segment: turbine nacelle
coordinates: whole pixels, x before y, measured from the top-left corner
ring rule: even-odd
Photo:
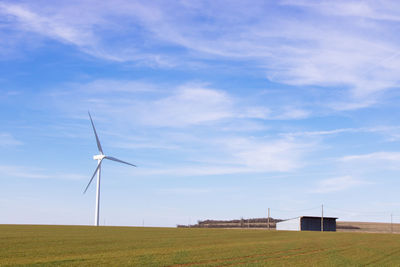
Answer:
[[[106,156],[102,154],[98,154],[100,155],[94,155],[93,158],[95,160],[103,160]]]

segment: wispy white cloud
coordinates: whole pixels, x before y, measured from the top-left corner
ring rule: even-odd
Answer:
[[[294,106],[293,107],[287,106],[280,110],[280,114],[277,114],[271,118],[279,120],[280,119],[284,120],[303,119],[307,118],[311,116],[311,112],[307,110],[298,108]]]
[[[116,148],[131,149],[157,149],[172,150],[180,148],[177,145],[169,144],[162,143],[153,141],[154,142],[150,142],[126,141],[119,141],[111,143],[111,146]],[[126,137],[122,137],[120,138],[124,138]]]
[[[341,161],[355,161],[378,160],[385,161],[396,162],[400,161],[400,152],[375,152],[373,153],[357,155],[351,155],[341,158]]]
[[[66,86],[70,90],[55,90],[50,95],[57,109],[61,109],[73,116],[81,117],[89,109],[103,117],[112,114],[118,118],[127,118],[129,122],[139,123],[143,125],[159,127],[182,127],[211,124],[218,125],[222,128],[234,130],[235,123],[238,130],[245,130],[247,125],[250,129],[264,129],[265,126],[258,124],[254,120],[284,120],[303,119],[311,116],[310,112],[293,106],[269,106],[257,101],[243,100],[239,97],[227,91],[215,88],[208,84],[197,82],[190,82],[179,85],[161,85],[143,81],[127,80],[96,80],[82,84],[70,84]],[[71,101],[76,108],[71,110]],[[77,101],[76,93],[80,96]]]
[[[366,154],[352,155],[345,156],[339,159],[339,162],[352,166],[351,167],[352,172],[359,172],[383,171],[381,170],[388,171],[398,171],[400,168],[400,152],[386,152],[375,152]]]
[[[253,138],[234,138],[221,141],[227,152],[233,156],[234,160],[232,163],[239,166],[244,166],[249,172],[285,172],[294,170],[300,168],[304,164],[303,157],[308,153],[315,149],[315,144],[309,143],[305,143],[283,139],[273,140],[261,140]]]
[[[3,146],[13,146],[20,145],[24,144],[22,142],[18,140],[10,134],[8,133],[0,133],[0,147]]]
[[[39,179],[55,179],[74,180],[87,179],[87,176],[82,175],[74,173],[55,173],[49,174],[47,171],[40,169],[30,167],[13,165],[0,165],[0,173],[3,178],[16,178]]]
[[[227,93],[220,91],[206,88],[202,86],[193,85],[181,86],[173,95],[153,102],[146,105],[146,114],[143,115],[142,123],[147,124],[153,124],[159,126],[179,126],[190,125],[221,120],[227,118],[232,117],[233,105],[233,101]]]
[[[24,31],[28,31],[69,44],[76,46],[84,52],[102,58],[119,61],[149,61],[163,66],[185,65],[211,57],[232,60],[246,60],[266,72],[266,77],[273,81],[299,86],[320,86],[327,87],[331,90],[350,90],[334,101],[325,104],[331,108],[339,110],[359,109],[373,105],[379,100],[381,93],[399,85],[398,38],[392,34],[396,26],[387,22],[398,20],[400,7],[391,1],[372,2],[324,1],[283,1],[276,3],[266,3],[262,1],[254,1],[251,8],[238,3],[234,4],[224,1],[207,1],[195,4],[179,1],[172,1],[167,4],[159,3],[120,0],[118,4],[97,3],[93,5],[92,1],[84,1],[77,3],[62,2],[55,5],[47,4],[45,8],[31,2],[13,3],[4,1],[0,6],[0,12],[7,17],[7,25]],[[291,118],[302,118],[308,115],[303,111],[290,109],[286,117]],[[253,114],[264,117],[268,110],[262,112],[253,110]],[[80,11],[79,16],[75,11],[78,7]],[[290,16],[294,12],[298,16]]]
[[[397,141],[400,137],[399,131],[400,129],[398,126],[376,126],[374,127],[348,128],[343,128],[330,130],[310,131],[302,131],[296,132],[282,133],[281,135],[288,138],[297,137],[310,137],[327,136],[343,134],[350,133],[354,134],[363,133],[374,133],[382,135],[385,137],[386,141]]]
[[[356,132],[360,131],[362,129],[350,128],[346,128],[342,129],[338,129],[321,131],[309,131],[301,132],[283,133],[282,135],[289,137],[306,136],[322,136],[339,134],[343,133]]]
[[[56,19],[58,18],[51,19],[45,16],[39,15],[25,7],[21,5],[9,4],[3,3],[0,5],[2,12],[6,14],[10,17],[14,17],[20,22],[20,26],[25,27],[25,29],[40,33],[49,37],[52,37],[64,41],[75,44],[79,46],[83,46],[88,43],[90,43],[89,39],[93,38],[89,32],[85,34],[73,27],[70,27],[63,22],[63,18]],[[87,39],[85,35],[89,35]]]
[[[268,107],[257,104],[243,102],[238,98],[225,91],[211,88],[202,84],[193,84],[189,83],[178,87],[173,94],[164,98],[148,103],[142,108],[142,123],[163,126],[177,126],[192,125],[216,121],[239,119],[290,120],[291,119],[302,119],[310,116],[310,112],[292,107],[287,106],[282,108]]]
[[[199,195],[214,193],[216,193],[231,192],[240,190],[238,188],[226,187],[221,188],[211,187],[176,187],[174,188],[164,188],[157,190],[159,193],[164,194],[169,194],[188,195],[192,195],[201,194]]]
[[[0,3],[0,14],[7,15],[7,20],[10,24],[13,20],[18,28],[23,31],[29,31],[37,33],[50,38],[54,39],[83,48],[94,45],[95,35],[82,23],[78,23],[75,19],[68,23],[67,22],[66,14],[58,13],[53,14],[52,16],[48,14],[40,14],[34,11],[28,5],[3,2],[4,3]]]
[[[340,176],[342,177],[338,177],[330,178],[319,181],[315,189],[311,190],[312,193],[326,193],[342,191],[362,185],[370,184],[368,182],[358,179],[355,178],[351,176]]]
[[[101,94],[102,93],[127,93],[148,92],[160,92],[161,85],[157,85],[149,83],[144,81],[136,80],[117,80],[103,79],[99,79],[83,84],[71,84],[72,88],[77,88],[87,93]]]
[[[124,31],[132,26],[129,22],[122,20],[125,15],[131,12],[133,20],[137,13],[144,14],[150,14],[150,7],[146,7],[141,4],[132,2],[128,5],[122,1],[119,5],[103,3],[94,3],[89,0],[88,1],[72,2],[58,2],[57,5],[46,5],[46,9],[42,6],[26,2],[15,3],[11,2],[4,2],[0,3],[0,14],[6,17],[7,25],[12,26],[12,31],[30,32],[48,38],[59,41],[65,44],[77,47],[83,52],[96,57],[108,60],[120,62],[129,61],[147,61],[160,66],[168,66],[172,64],[166,61],[167,56],[160,55],[156,53],[142,51],[138,52],[134,44],[115,46],[109,41],[110,35],[123,35]],[[12,37],[20,42],[24,42],[24,37],[19,34],[12,35],[7,31],[8,37]],[[119,14],[121,21],[116,21],[111,18],[117,18]],[[131,37],[125,36],[134,42],[135,38]],[[81,12],[75,12],[78,8]],[[151,15],[155,16],[156,11]]]
[[[8,90],[2,89],[2,91],[0,93],[0,99],[13,97],[18,96],[22,93],[20,91],[12,90]],[[0,81],[2,80],[0,77]]]
[[[302,17],[300,22],[296,19],[285,19],[272,15],[268,17],[258,17],[258,12],[250,14],[239,10],[240,6],[235,5],[218,12],[212,9],[219,4],[214,4],[206,15],[212,18],[214,24],[200,25],[197,32],[188,32],[189,28],[178,25],[181,21],[166,19],[168,25],[154,30],[165,38],[180,45],[199,52],[233,58],[250,58],[266,67],[269,79],[280,82],[296,85],[343,86],[351,89],[353,100],[331,105],[339,110],[362,108],[375,103],[376,93],[398,85],[398,65],[394,59],[398,49],[397,42],[391,39],[379,39],[372,37],[384,34],[389,30],[386,25],[375,21],[364,24],[353,21],[353,17],[342,16],[338,18],[333,13],[325,14],[322,18],[320,9],[302,10],[310,16]],[[189,14],[204,15],[199,7],[189,7]],[[192,25],[196,23],[192,17],[180,17]],[[286,3],[287,11],[296,12],[290,8],[299,5]],[[369,2],[368,8],[377,10],[378,6]],[[259,3],[254,4],[262,10],[268,7]],[[339,27],[343,23],[347,27]],[[308,2],[311,7],[314,2]],[[216,39],[213,33],[218,34]],[[164,31],[167,26],[169,31]],[[149,27],[155,27],[152,23]],[[253,20],[249,21],[250,15]],[[370,35],[365,34],[366,30]]]
[[[294,0],[285,0],[281,2],[285,4],[310,8],[312,8],[324,13],[329,14],[333,14],[339,16],[351,16],[364,18],[377,20],[400,21],[400,13],[399,9],[400,5],[395,1],[385,0],[380,2],[380,5],[378,5],[373,1],[345,1],[341,0],[337,1],[318,1],[318,2],[306,0],[292,1]]]
[[[316,144],[283,139],[273,140],[269,140],[250,138],[230,138],[220,139],[213,137],[209,137],[205,142],[196,144],[202,148],[197,153],[176,166],[170,167],[155,167],[151,169],[136,170],[141,175],[159,175],[190,176],[219,175],[234,174],[257,173],[285,173],[292,172],[306,166],[306,158],[308,154],[317,148]]]

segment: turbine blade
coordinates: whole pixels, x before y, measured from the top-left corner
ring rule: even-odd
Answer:
[[[84,194],[85,194],[90,185],[93,180],[93,179],[98,171],[101,165],[102,161],[103,160],[101,160],[98,165],[93,174],[90,180],[83,193]]]
[[[118,162],[126,164],[132,166],[137,167],[136,165],[123,161],[113,157],[107,156],[104,158],[107,159]]]
[[[99,151],[102,155],[104,154],[99,140],[94,124],[90,113],[88,110],[88,113],[91,121],[92,127],[96,138],[97,146]]]

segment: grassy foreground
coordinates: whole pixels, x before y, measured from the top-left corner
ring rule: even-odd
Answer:
[[[229,266],[233,265],[250,266],[353,266],[400,266],[400,235],[382,234],[300,232],[280,232],[263,230],[217,229],[151,228],[116,227],[59,226],[0,225],[0,266],[12,265],[69,266],[73,265],[86,266],[110,265],[117,266]]]

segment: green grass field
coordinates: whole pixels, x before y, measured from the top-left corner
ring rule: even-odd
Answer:
[[[124,266],[280,266],[400,266],[400,235],[394,234],[383,234],[299,232],[282,232],[262,230],[159,228],[60,226],[0,225],[0,265],[57,266],[63,265],[96,266],[101,265]]]

